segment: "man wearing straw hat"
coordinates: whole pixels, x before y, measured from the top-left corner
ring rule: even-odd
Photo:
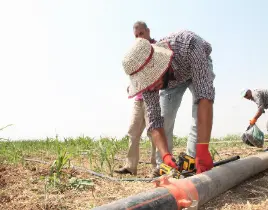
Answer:
[[[188,82],[177,85],[176,84],[176,88],[165,89],[160,91],[160,99],[161,115],[165,118],[164,125],[164,130],[167,138],[169,151],[172,151],[173,147],[173,133],[176,115],[181,103],[184,93],[188,87],[192,94],[193,102],[195,99],[195,95],[193,85],[191,81]],[[187,141],[186,153],[191,156],[195,158],[195,147],[197,139],[197,104],[193,103],[192,106],[192,123],[190,128],[190,132],[188,136]],[[148,40],[152,43],[157,42],[151,38],[150,34],[150,30],[145,22],[141,21],[135,22],[133,27],[134,31],[134,36],[137,38],[144,38]],[[156,153],[151,152],[152,157],[156,155],[155,159],[158,166],[162,162],[162,158],[158,150]],[[151,177],[159,176],[159,169],[155,167],[153,163],[153,169]],[[135,164],[131,164],[135,158],[132,158],[128,155],[128,159],[127,163],[131,166],[135,166]],[[131,167],[125,167],[120,170],[126,172],[128,168],[131,172]],[[135,155],[132,151],[131,153],[135,157],[138,156],[137,151]],[[137,145],[139,145],[134,143],[130,145]],[[142,95],[141,93],[135,97]],[[134,149],[129,149],[129,152]],[[130,146],[130,148],[135,148],[132,146]],[[143,112],[147,115],[146,111]],[[169,99],[172,98],[172,100]],[[148,116],[147,119],[148,122]],[[154,149],[151,150],[154,151]]]
[[[212,62],[210,55],[212,49],[209,43],[196,34],[190,31],[180,31],[164,38],[155,44],[151,44],[148,40],[141,38],[137,38],[131,48],[124,57],[123,62],[124,71],[130,77],[129,98],[133,97],[140,93],[142,93],[147,109],[149,121],[148,132],[150,132],[154,142],[164,163],[175,168],[177,167],[174,160],[164,129],[164,118],[161,113],[159,90],[171,90],[182,84],[192,83],[195,94],[195,99],[194,103],[198,105],[197,118],[197,127],[196,160],[197,173],[201,173],[205,171],[210,170],[213,166],[213,162],[208,149],[212,127],[213,109],[213,105],[215,94],[215,89],[213,83],[215,76],[212,70]],[[168,109],[175,109],[171,106],[168,106]],[[173,98],[169,98],[171,105]]]
[[[142,98],[142,92],[135,97],[133,113],[131,122],[128,133],[130,138],[130,142],[126,160],[125,166],[118,170],[115,170],[116,173],[125,174],[129,173],[136,175],[137,173],[137,168],[139,157],[139,143],[141,134],[148,123],[148,119],[145,104]],[[175,121],[176,115],[181,103],[182,98],[187,88],[190,90],[193,96],[193,102],[195,98],[192,82],[188,82],[181,84],[177,85],[175,89],[165,90],[160,91],[160,104],[163,117],[167,120],[164,121],[164,129],[167,137],[168,145],[169,150],[172,151],[173,147],[173,132]],[[195,146],[197,139],[197,104],[193,103],[192,108],[192,123],[189,135],[187,140],[187,144],[186,153],[191,156],[195,157]],[[141,21],[136,21],[133,26],[133,30],[135,38],[143,38],[148,40],[152,43],[156,43],[156,41],[150,37],[150,30],[145,22]],[[153,169],[151,177],[159,176],[159,169],[155,167],[157,162],[158,166],[162,161],[162,158],[158,150],[155,154],[155,147],[152,141],[151,156],[151,164],[153,165]],[[176,101],[175,108],[174,103],[170,103],[169,97],[173,97],[173,101]],[[174,109],[168,109],[169,105],[170,106],[174,107]],[[147,135],[151,141],[151,137],[148,132]]]

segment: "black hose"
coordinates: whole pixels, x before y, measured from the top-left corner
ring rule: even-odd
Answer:
[[[151,162],[141,161],[137,162],[140,164],[142,163],[147,164],[151,164]],[[124,159],[114,158],[116,160],[120,161],[124,161]]]
[[[121,179],[119,178],[115,178],[93,171],[92,170],[81,167],[76,166],[72,166],[73,169],[89,173],[90,174],[103,178],[107,179],[111,181],[119,182],[124,181],[135,181],[146,182],[150,182],[159,178],[160,177],[152,178],[125,178]],[[233,161],[240,159],[240,156],[235,156],[221,161],[215,162],[214,163],[214,167]],[[197,171],[195,170],[191,172],[186,171],[181,173],[184,177],[191,176]],[[39,160],[31,159],[25,159],[23,160],[29,161],[36,162],[44,164],[51,164],[48,162]]]
[[[76,166],[72,166],[72,168],[79,171],[86,172],[93,175],[110,180],[111,181],[119,182],[122,181],[136,181],[149,182],[154,180],[158,178],[127,178],[119,179],[121,178],[115,178],[99,173],[96,172],[89,169],[88,169],[81,167]],[[23,160],[34,162],[36,162],[49,165],[50,163],[45,161],[32,159],[27,159],[27,158]]]
[[[105,175],[95,172],[91,170],[80,167],[74,166],[72,167],[76,170],[79,170],[85,172],[87,172],[93,175],[108,179],[112,181],[142,181],[147,182],[148,180],[148,182],[153,180],[156,178],[122,178],[124,179],[115,178]]]
[[[214,164],[214,167],[218,167],[217,166],[225,164],[236,160],[240,159],[240,156],[233,156],[235,157],[228,158],[220,161],[214,162],[213,166]]]

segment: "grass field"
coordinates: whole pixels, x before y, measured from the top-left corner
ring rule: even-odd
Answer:
[[[128,175],[120,176],[114,173],[114,169],[123,166],[128,146],[128,136],[121,139],[103,138],[95,140],[88,137],[67,138],[60,142],[57,137],[42,140],[20,141],[16,141],[0,140],[0,209],[90,209],[93,207],[111,202],[113,200],[136,194],[154,187],[153,183],[145,182],[129,182],[125,181],[117,182],[105,179],[71,167],[74,166],[92,170],[101,174],[116,178],[135,178],[134,176]],[[267,209],[268,202],[267,198],[268,192],[268,170],[257,176],[223,194],[217,198],[204,205],[201,209]],[[224,143],[214,143],[209,146],[214,160],[218,160],[237,155],[243,157],[260,152],[260,149],[251,147],[241,143],[240,136],[227,136],[221,139],[212,139],[211,142],[216,142],[223,141]],[[138,178],[143,178],[149,175],[151,171],[151,165],[145,163],[150,161],[150,142],[146,139],[142,139],[140,146],[140,163],[138,167]],[[186,138],[182,138],[174,137],[174,154],[184,151],[186,146]],[[35,162],[39,160],[44,162]]]

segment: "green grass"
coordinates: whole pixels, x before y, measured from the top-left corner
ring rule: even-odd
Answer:
[[[25,159],[27,158],[47,161],[50,162],[49,170],[49,174],[43,178],[45,179],[45,188],[47,192],[51,189],[57,189],[61,191],[68,188],[83,189],[87,187],[93,187],[94,183],[90,180],[81,180],[71,176],[64,170],[72,165],[85,167],[99,173],[106,174],[110,176],[114,176],[114,170],[119,164],[125,157],[128,149],[129,137],[126,136],[121,139],[109,138],[92,139],[92,138],[83,136],[75,138],[65,138],[62,142],[56,137],[54,138],[49,138],[42,140],[28,140],[20,141],[0,140],[0,164],[26,164]],[[228,148],[244,148],[249,147],[243,143],[240,136],[236,135],[228,135],[220,139],[212,138],[209,150],[212,156],[213,160],[221,160],[222,158],[218,152],[222,150],[228,150]],[[187,137],[180,137],[174,136],[174,149],[185,150],[187,143]],[[148,138],[143,138],[140,143],[140,148],[141,154],[151,150],[151,143]],[[224,140],[224,143],[212,143],[215,142],[220,142]]]
[[[109,138],[92,139],[92,138],[86,136],[82,136],[75,138],[66,138],[62,141],[58,140],[57,136],[54,138],[47,138],[43,140],[22,140],[20,141],[0,140],[0,164],[14,164],[23,163],[24,158],[33,158],[52,161],[56,159],[59,152],[59,147],[62,151],[66,151],[66,155],[72,160],[76,160],[82,164],[82,158],[86,158],[90,164],[90,169],[100,172],[105,172],[111,176],[113,176],[113,172],[116,164],[115,159],[120,153],[123,159],[128,149],[129,138],[126,136],[121,139]],[[228,135],[220,139],[213,138],[211,139],[210,150],[214,155],[219,148],[241,146],[241,147],[245,146],[242,142],[240,135]],[[187,137],[180,137],[174,136],[174,148],[185,148],[187,144]],[[148,138],[143,138],[140,143],[140,148],[150,151],[151,144]],[[213,144],[213,142],[219,142],[223,141],[226,143],[218,144]],[[268,138],[267,134],[264,138]]]
[[[82,161],[81,158],[87,158],[91,165],[92,170],[100,171],[109,170],[105,172],[112,176],[115,165],[114,159],[116,155],[122,151],[126,151],[128,147],[128,136],[121,139],[106,138],[102,138],[95,140],[89,137],[67,138],[60,142],[57,137],[55,138],[48,138],[44,140],[39,140],[9,141],[5,140],[0,142],[0,164],[16,164],[24,162],[24,158],[34,158],[44,160],[55,160],[58,156],[59,150],[66,151],[66,155],[68,155],[71,160]]]
[[[0,164],[7,163],[16,164],[23,161],[25,157],[38,157],[39,159],[56,158],[60,148],[68,153],[68,156],[82,160],[81,159],[81,154],[85,154],[89,161],[96,171],[102,171],[105,164],[109,170],[109,174],[113,176],[113,171],[115,164],[114,160],[117,154],[126,152],[128,148],[129,139],[127,135],[121,139],[109,138],[101,138],[96,140],[86,136],[82,136],[75,138],[66,138],[62,141],[58,141],[58,135],[54,138],[47,138],[43,140],[26,140],[14,141],[0,138]],[[216,149],[220,147],[233,146],[241,145],[241,141],[241,136],[237,135],[227,135],[219,139],[215,138],[210,139],[212,143],[222,141],[227,142],[222,144],[211,144],[210,148],[214,151]],[[187,137],[180,137],[174,136],[173,144],[175,148],[186,147],[187,143]],[[151,144],[148,138],[143,138],[140,143],[140,149],[150,149]],[[0,128],[1,131],[13,124],[8,125]],[[266,134],[264,138],[268,139],[268,134]]]
[[[126,136],[121,139],[107,138],[93,139],[89,137],[82,136],[75,138],[66,138],[62,141],[59,141],[57,137],[53,138],[49,138],[42,140],[22,140],[20,141],[0,140],[0,163],[17,163],[28,157],[37,157],[40,159],[45,159],[49,157],[56,157],[58,152],[59,147],[66,151],[73,158],[79,158],[83,154],[88,157],[91,163],[97,158],[100,162],[99,169],[100,171],[104,164],[107,164],[111,174],[113,167],[113,160],[118,153],[122,152],[125,154],[128,148],[128,144],[129,138]],[[213,144],[214,147],[222,147],[235,145],[239,145],[242,143],[237,143],[234,141],[240,141],[242,137],[234,135],[227,135],[226,137],[218,139],[212,138],[211,142],[227,141],[227,143],[221,144]],[[180,137],[174,136],[174,147],[185,147],[187,143],[187,137]],[[147,138],[143,138],[140,143],[140,148],[149,149],[151,144]]]

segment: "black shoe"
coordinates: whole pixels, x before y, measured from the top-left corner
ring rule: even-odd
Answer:
[[[160,170],[157,168],[153,169],[153,170],[149,177],[152,178],[160,177]]]
[[[135,175],[135,173],[133,173],[127,169],[126,168],[122,168],[118,170],[114,170],[115,173],[124,174],[128,174]]]

